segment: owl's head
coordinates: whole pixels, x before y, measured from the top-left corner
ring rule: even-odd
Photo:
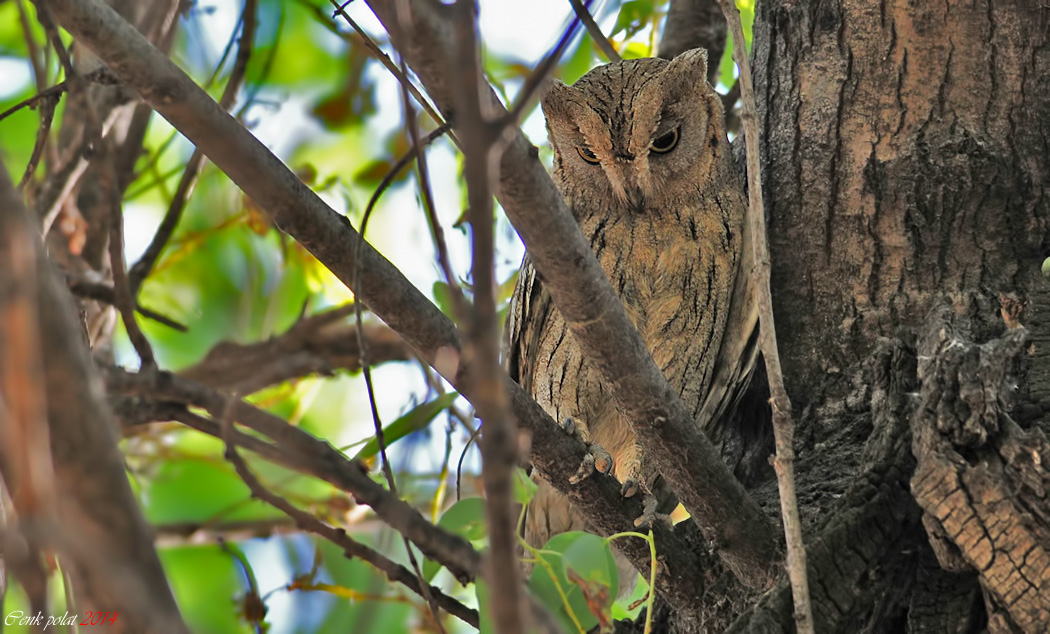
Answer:
[[[566,196],[574,198],[585,194],[622,203],[636,210],[659,209],[690,190],[702,191],[726,145],[721,102],[707,82],[707,56],[703,49],[688,50],[670,61],[655,58],[627,60],[595,68],[570,87],[555,80],[541,103],[555,157],[554,174]]]

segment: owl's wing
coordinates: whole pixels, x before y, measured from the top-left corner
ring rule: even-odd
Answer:
[[[504,329],[504,340],[503,344],[504,364],[512,380],[518,382],[526,392],[531,394],[535,365],[535,355],[540,337],[553,306],[552,300],[531,263],[530,258],[526,255],[523,261],[509,308],[507,322]]]
[[[726,416],[747,390],[756,363],[759,346],[759,327],[757,298],[753,286],[753,257],[749,226],[745,221],[742,233],[742,252],[730,301],[730,308],[718,353],[718,359],[708,392],[698,418],[701,427],[716,445],[722,440],[725,430]]]

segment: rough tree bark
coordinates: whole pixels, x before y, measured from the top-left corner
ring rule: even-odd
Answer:
[[[1050,626],[1050,504],[1047,466],[1050,288],[1038,271],[1049,250],[1047,187],[1050,177],[1050,57],[1046,47],[1050,12],[1033,2],[935,3],[840,1],[803,3],[772,0],[758,3],[754,33],[754,62],[759,104],[777,326],[786,377],[799,420],[798,440],[800,501],[804,504],[817,631],[981,631],[1043,632]],[[734,631],[789,631],[790,606],[774,593],[736,623]],[[891,446],[911,448],[892,459]]]

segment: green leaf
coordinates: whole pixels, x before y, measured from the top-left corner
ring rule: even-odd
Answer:
[[[437,525],[453,533],[472,541],[484,539],[487,535],[487,526],[485,522],[485,500],[481,497],[468,497],[460,500],[447,509],[439,520]]]
[[[1044,277],[1050,278],[1050,258],[1048,258],[1043,261],[1041,268],[1041,271]]]
[[[608,622],[610,617],[612,601],[618,591],[618,575],[610,548],[601,537],[582,532],[567,532],[555,536],[548,541],[538,556],[550,566],[535,564],[529,583],[530,590],[559,620],[566,631],[573,632],[580,630],[588,631],[601,621]]]
[[[441,527],[472,542],[487,538],[487,525],[485,521],[485,500],[481,497],[470,497],[459,500],[445,511],[437,522],[437,526]],[[442,566],[438,562],[428,559],[424,562],[423,569],[424,576],[429,583]]]
[[[610,548],[602,537],[588,533],[583,533],[565,549],[562,565],[564,574],[568,575],[571,567],[588,584],[598,583],[613,591],[608,605],[611,606],[611,598],[618,589],[618,574]]]
[[[434,399],[416,407],[387,426],[383,430],[385,442],[388,447],[398,440],[425,427],[440,413],[449,407],[458,395],[455,391],[438,396]],[[379,452],[378,440],[373,436],[352,459],[361,460],[375,456]]]
[[[436,304],[445,315],[454,319],[454,312],[452,300],[452,294],[447,282],[435,281],[432,287],[432,293]]]
[[[519,504],[523,506],[527,505],[533,498],[538,490],[538,486],[526,473],[521,467],[515,469],[514,485],[514,491],[515,501]]]

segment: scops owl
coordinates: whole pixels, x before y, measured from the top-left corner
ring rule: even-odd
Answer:
[[[756,315],[747,282],[751,266],[744,221],[746,205],[742,183],[728,144],[720,96],[707,84],[707,52],[697,48],[672,59],[632,59],[595,68],[570,87],[555,81],[541,103],[554,155],[553,178],[653,357],[705,431],[738,392],[753,367]],[[584,441],[601,447],[612,457],[612,472],[624,486],[624,494],[649,493],[656,479],[632,429],[583,355],[527,256],[520,271],[507,326],[505,361],[511,375],[557,421],[571,420]],[[525,540],[538,548],[551,536],[569,530],[586,530],[587,524],[562,495],[539,478],[539,490],[526,512]]]

